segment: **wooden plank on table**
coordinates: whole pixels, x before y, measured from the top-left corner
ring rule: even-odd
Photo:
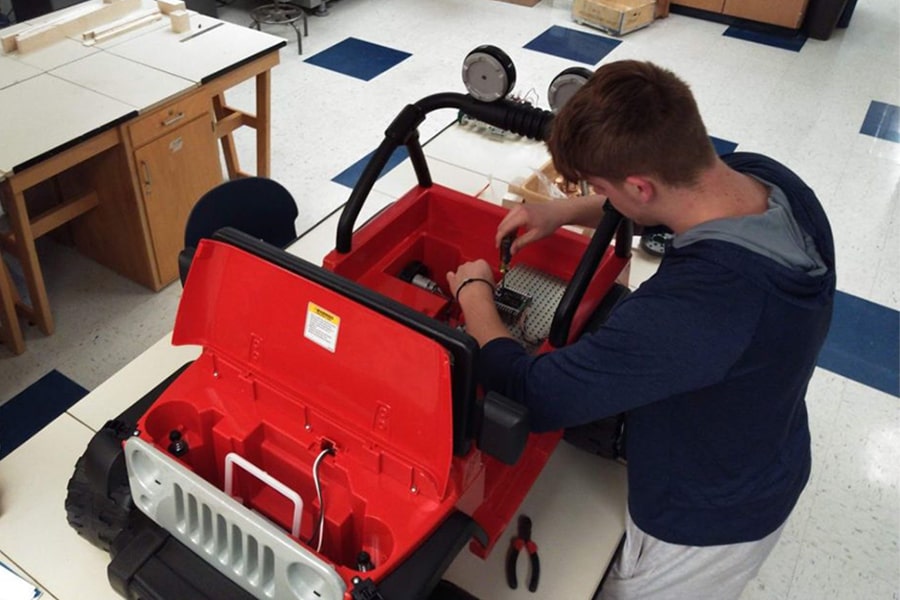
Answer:
[[[116,0],[108,4],[103,4],[90,11],[73,15],[68,15],[21,32],[15,38],[16,47],[20,53],[25,53],[45,47],[66,37],[80,36],[84,31],[101,26],[124,17],[141,8],[141,0]]]
[[[102,26],[83,32],[82,37],[86,45],[91,45],[134,30],[162,19],[162,13],[154,9],[138,12],[136,13]]]

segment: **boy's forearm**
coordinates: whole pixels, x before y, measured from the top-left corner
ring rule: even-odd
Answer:
[[[463,290],[459,300],[465,316],[465,324],[466,330],[478,343],[481,348],[492,340],[501,337],[511,337],[509,331],[499,316],[494,303],[492,287],[484,286],[478,286],[477,288]]]
[[[563,210],[562,216],[565,216],[565,225],[575,225],[587,227],[596,227],[602,218],[603,214],[603,207],[605,203],[605,197],[596,195],[591,196],[577,197],[559,201]]]

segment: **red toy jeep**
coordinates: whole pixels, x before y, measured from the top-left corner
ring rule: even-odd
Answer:
[[[492,125],[542,140],[553,114],[501,98],[491,103],[462,94],[439,94],[406,107],[389,129],[343,212],[335,248],[318,267],[234,229],[222,229],[194,250],[174,329],[173,343],[202,345],[203,353],[95,435],[70,480],[66,504],[69,521],[85,538],[110,552],[109,581],[127,598],[259,598],[321,600],[450,598],[440,576],[465,544],[482,557],[491,551],[560,439],[560,433],[529,434],[527,413],[521,406],[478,389],[478,350],[441,275],[466,260],[497,255],[492,239],[505,209],[431,183],[416,129],[430,110],[452,107]],[[496,303],[519,340],[537,353],[574,341],[590,320],[601,318],[624,291],[615,281],[630,260],[631,225],[610,209],[591,240],[563,230],[516,255]],[[392,151],[406,145],[420,184],[353,233],[355,217]]]

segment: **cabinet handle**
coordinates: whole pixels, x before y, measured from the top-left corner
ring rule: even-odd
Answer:
[[[143,172],[144,184],[148,189],[151,184],[150,172],[147,164],[145,161],[141,161],[141,168]]]
[[[162,121],[161,125],[165,127],[169,126],[181,120],[185,117],[185,112],[180,112]]]

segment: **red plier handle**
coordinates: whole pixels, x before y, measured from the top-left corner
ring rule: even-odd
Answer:
[[[524,548],[530,557],[530,574],[528,582],[528,588],[530,592],[535,592],[538,586],[540,574],[540,564],[537,552],[537,546],[531,539],[532,523],[529,517],[520,514],[518,521],[518,535],[512,539],[507,553],[505,567],[507,582],[511,589],[517,589],[518,583],[516,569],[519,553]]]

